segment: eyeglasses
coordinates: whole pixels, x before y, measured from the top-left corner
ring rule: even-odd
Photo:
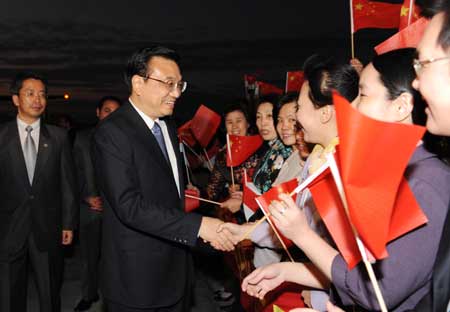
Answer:
[[[171,92],[176,90],[182,93],[186,90],[187,86],[187,82],[185,81],[180,81],[176,82],[170,81],[166,81],[151,77],[148,75],[146,76],[141,76],[145,79],[148,79],[156,81],[164,84],[170,91]]]
[[[419,75],[423,68],[432,63],[444,60],[446,60],[450,59],[450,56],[446,56],[448,57],[444,57],[433,59],[434,58],[421,61],[417,59],[414,59],[413,62],[413,66],[417,76],[418,75]]]

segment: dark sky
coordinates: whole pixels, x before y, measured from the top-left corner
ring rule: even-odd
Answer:
[[[78,118],[94,117],[92,107],[96,100],[107,94],[118,95],[125,99],[127,95],[121,76],[126,59],[136,48],[160,43],[176,48],[182,56],[183,74],[189,84],[189,88],[178,105],[177,111],[192,113],[198,104],[203,103],[218,109],[228,101],[243,95],[242,74],[259,71],[265,80],[284,87],[285,71],[300,69],[303,60],[312,53],[317,52],[348,58],[350,53],[348,10],[348,1],[343,0],[251,1],[240,0],[222,1],[182,1],[178,0],[116,1],[72,1],[50,0],[33,1],[15,0],[1,0],[0,8],[0,95],[6,95],[9,82],[18,70],[30,69],[37,70],[49,76],[51,94],[71,93],[72,99],[66,102],[52,100],[49,110],[55,112],[67,112]],[[362,58],[366,58],[372,41],[379,41],[381,36],[363,38],[364,44],[356,43]],[[0,115],[12,111],[10,103],[4,100],[0,102]]]

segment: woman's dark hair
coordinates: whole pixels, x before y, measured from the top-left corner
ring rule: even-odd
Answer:
[[[294,102],[296,103],[299,96],[299,92],[288,92],[281,96],[277,103],[276,107],[274,107],[273,114],[275,128],[278,121],[278,116],[281,109],[284,105],[290,103]]]
[[[372,63],[376,71],[379,73],[382,84],[387,88],[389,100],[393,100],[405,92],[412,95],[414,107],[412,113],[413,124],[426,125],[426,116],[425,112],[426,104],[419,92],[412,87],[412,83],[416,76],[413,66],[411,65],[415,56],[415,49],[411,48],[406,48],[404,49],[398,49],[380,55],[376,55],[372,60]]]
[[[272,117],[275,125],[275,120],[273,115],[275,110],[276,110],[276,104],[278,103],[279,95],[277,94],[268,94],[259,98],[256,103],[255,108],[255,114],[256,114],[260,105],[264,103],[271,103],[273,107],[272,113]]]
[[[180,57],[174,50],[163,46],[152,46],[154,47],[144,48],[140,49],[133,53],[133,54],[128,60],[124,74],[124,79],[127,86],[130,92],[132,87],[131,80],[134,75],[138,75],[144,77],[148,76],[148,64],[150,60],[154,57],[161,57],[175,62],[179,67]]]
[[[318,108],[333,104],[332,95],[332,90],[336,90],[351,103],[358,95],[359,91],[359,76],[355,69],[349,64],[342,64],[336,63],[333,59],[324,57],[317,55],[313,55],[306,60],[303,66],[305,79],[308,83],[310,89],[308,95],[314,106]]]
[[[250,123],[249,117],[247,111],[247,107],[246,103],[242,100],[239,100],[235,102],[226,106],[223,113],[223,117],[224,121],[226,117],[229,113],[236,111],[237,111],[241,112],[244,116],[247,122]]]

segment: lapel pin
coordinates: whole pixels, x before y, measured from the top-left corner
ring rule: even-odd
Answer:
[[[49,146],[47,145],[49,144],[45,143],[44,142],[43,147],[47,148]]]

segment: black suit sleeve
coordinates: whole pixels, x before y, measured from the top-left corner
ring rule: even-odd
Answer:
[[[181,209],[178,194],[174,194],[169,190],[164,191],[163,187],[172,176],[156,176],[151,174],[151,166],[160,166],[141,155],[133,155],[140,152],[134,150],[130,139],[120,130],[115,127],[109,127],[106,131],[105,127],[100,127],[95,133],[93,142],[94,156],[94,166],[97,171],[97,180],[103,196],[122,223],[135,230],[186,245],[195,246],[202,216],[192,213],[186,213]],[[149,184],[160,187],[160,191],[150,188]]]
[[[71,145],[67,133],[61,138],[61,151],[60,164],[61,168],[60,173],[61,174],[60,181],[61,185],[62,211],[62,226],[63,230],[73,230],[77,228],[79,220],[79,212],[78,205],[79,201],[75,173],[75,169],[71,151]]]
[[[75,140],[73,152],[74,157],[77,171],[79,188],[81,197],[81,200],[85,200],[88,197],[99,196],[98,192],[95,179],[95,174],[94,170],[91,156],[90,145],[91,137],[90,132],[86,131],[80,133],[76,136]]]

